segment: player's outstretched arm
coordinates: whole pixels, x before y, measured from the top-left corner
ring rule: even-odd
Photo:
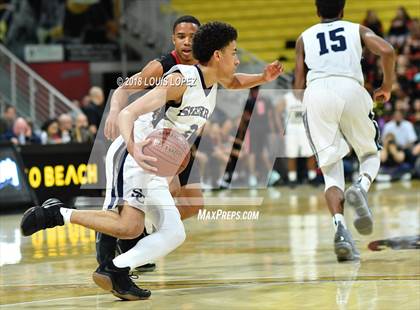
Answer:
[[[155,172],[158,170],[144,162],[147,161],[154,161],[157,159],[143,155],[141,150],[143,146],[150,141],[144,141],[139,145],[135,145],[133,129],[135,120],[140,116],[156,110],[166,104],[166,102],[171,101],[179,102],[182,98],[187,86],[183,82],[183,76],[179,73],[173,73],[166,77],[161,84],[143,96],[139,98],[120,112],[118,118],[118,123],[121,134],[127,146],[127,150],[134,158],[141,168],[149,172]]]
[[[374,99],[380,101],[388,101],[390,98],[392,86],[394,80],[395,64],[395,52],[393,47],[386,41],[382,38],[376,35],[373,31],[368,28],[364,26],[360,25],[360,35],[364,43],[369,50],[376,55],[381,56],[381,63],[383,74],[383,79],[382,86],[374,92]]]
[[[274,80],[283,72],[284,68],[282,64],[278,61],[274,61],[273,63],[269,64],[265,67],[263,72],[259,74],[252,74],[238,73],[234,74],[232,80],[228,81],[222,83],[223,87],[230,89],[245,89],[254,87]]]
[[[116,138],[119,134],[118,121],[118,113],[128,104],[128,97],[135,92],[146,89],[163,76],[163,68],[160,62],[153,60],[146,65],[141,72],[139,72],[132,76],[114,91],[110,101],[110,110],[105,123],[104,132],[105,137],[112,140]]]

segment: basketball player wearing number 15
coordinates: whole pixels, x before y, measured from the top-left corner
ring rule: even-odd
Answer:
[[[305,89],[303,100],[306,109],[304,120],[308,138],[324,176],[325,184],[325,195],[328,207],[333,217],[335,232],[334,246],[338,261],[356,260],[360,257],[343,217],[344,201],[355,210],[354,226],[360,234],[371,234],[373,225],[372,214],[368,206],[367,193],[371,184],[377,175],[380,166],[379,149],[380,149],[378,128],[372,114],[373,100],[363,86],[364,80],[361,65],[362,43],[373,53],[380,56],[383,75],[383,84],[374,94],[374,100],[389,101],[394,75],[395,54],[391,45],[364,26],[342,20],[346,0],[317,0],[316,5],[321,22],[304,31],[296,43],[296,72],[295,89]],[[342,159],[350,150],[350,146],[356,152],[360,165],[360,175],[357,182],[352,185],[345,191],[344,172]]]

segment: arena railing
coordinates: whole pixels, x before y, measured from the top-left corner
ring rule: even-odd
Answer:
[[[37,126],[41,126],[47,119],[56,117],[63,113],[80,113],[80,109],[76,106],[66,97],[48,82],[18,58],[2,44],[0,44],[0,97],[1,101],[15,106],[17,111],[20,116],[28,118]]]

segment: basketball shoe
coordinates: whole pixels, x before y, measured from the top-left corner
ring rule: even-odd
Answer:
[[[114,265],[112,261],[108,262],[100,265],[92,275],[93,281],[100,287],[105,290],[110,292],[117,297],[126,300],[140,300],[149,298],[151,296],[151,292],[146,289],[142,289],[137,286],[130,277],[129,273],[130,269],[129,267],[123,268],[119,268]]]
[[[345,201],[355,210],[356,216],[353,223],[356,229],[360,234],[364,235],[368,235],[372,233],[373,227],[373,222],[372,213],[368,205],[367,193],[365,191],[361,186],[359,182],[356,182],[347,189],[345,193]]]
[[[63,217],[60,212],[61,207],[74,209],[76,208],[67,206],[59,200],[55,198],[47,199],[41,206],[36,206],[32,207],[25,212],[22,218],[20,226],[21,230],[23,236],[29,236],[39,231],[44,229],[51,228],[64,225],[64,221]]]
[[[335,235],[334,242],[335,252],[337,256],[337,260],[340,262],[347,261],[352,261],[360,259],[360,254],[356,248],[350,232],[346,229],[344,227],[341,223],[338,223],[337,230]]]

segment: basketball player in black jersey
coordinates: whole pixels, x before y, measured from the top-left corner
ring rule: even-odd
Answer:
[[[139,72],[131,77],[113,93],[110,104],[110,111],[107,117],[104,130],[105,135],[108,139],[113,140],[120,135],[117,120],[119,112],[128,104],[128,97],[132,94],[139,91],[153,88],[160,78],[175,65],[179,64],[190,65],[198,63],[192,56],[192,42],[193,36],[201,23],[193,16],[186,15],[178,18],[173,25],[173,30],[172,41],[175,49],[157,59],[151,61]],[[200,176],[197,169],[192,169],[195,156],[191,156],[188,166],[177,178],[173,178],[170,187],[171,192],[174,197],[178,197],[177,207],[181,215],[182,220],[189,218],[197,214],[199,209],[203,207],[203,199],[200,181]],[[117,240],[113,237],[98,233],[96,246],[97,252],[97,259],[99,263],[114,257],[116,248],[121,252],[125,252],[132,248],[146,233],[145,231],[142,235],[135,239],[129,240]],[[153,271],[155,268],[155,264],[147,264],[136,268],[136,272]],[[199,137],[194,141],[194,148],[198,147]]]

